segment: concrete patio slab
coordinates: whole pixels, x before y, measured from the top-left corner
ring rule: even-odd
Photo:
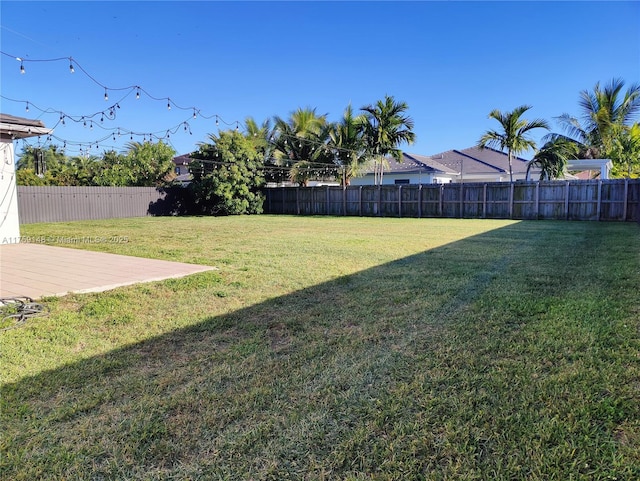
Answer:
[[[186,276],[192,274],[216,269],[215,267],[97,252],[31,243],[0,245],[0,297],[11,297],[24,296],[36,299],[48,296],[60,296],[72,293],[100,292],[122,286]]]

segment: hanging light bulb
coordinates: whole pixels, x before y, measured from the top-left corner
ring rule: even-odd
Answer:
[[[87,126],[86,119],[85,121],[83,116],[82,118],[83,122],[83,126],[85,127]]]
[[[139,99],[140,97],[140,89],[138,86],[136,93],[136,99]]]
[[[70,67],[69,65],[70,72],[71,74],[75,73],[75,71],[71,58],[70,60]]]
[[[94,122],[90,121],[90,130],[93,130],[93,123]]]
[[[219,125],[219,121],[217,115],[216,118],[215,123],[217,127]]]
[[[116,141],[116,139],[115,132],[112,137],[114,142]]]
[[[109,99],[106,87],[105,89],[104,100],[107,101],[108,101],[108,97]]]
[[[167,109],[170,110],[171,110],[170,98],[169,100],[168,98]]]
[[[23,63],[23,59],[18,57],[16,60],[20,61],[20,72],[21,74],[25,74],[25,69]]]
[[[193,118],[195,119],[197,118],[197,114],[195,109],[194,108],[193,114]]]
[[[27,102],[26,105],[26,112],[29,112],[29,102]]]

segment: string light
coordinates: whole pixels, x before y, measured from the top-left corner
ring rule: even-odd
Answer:
[[[47,59],[25,59],[10,55],[0,50],[1,55],[10,56],[20,62],[20,73],[25,74],[24,64],[29,61],[34,62],[47,62],[67,60],[70,73],[75,73],[75,69],[79,68],[82,73],[95,83],[104,89],[104,98],[107,102],[109,98],[109,90],[126,90],[130,92],[125,94],[122,100],[135,90],[135,98],[139,99],[142,92],[154,100],[162,100],[151,95],[138,85],[122,88],[109,87],[101,83],[93,77],[72,57],[67,57]],[[44,113],[59,113],[58,123],[65,126],[67,117],[74,122],[81,121],[85,127],[88,120],[93,131],[93,118],[99,118],[103,124],[106,111],[99,111],[93,114],[75,117],[64,112],[49,108],[42,110],[29,101],[8,99],[4,96],[0,95],[4,99],[25,103],[25,109],[28,113],[30,108],[34,107]],[[235,130],[240,131],[240,123],[236,121],[229,123],[225,122],[219,115],[215,114],[208,116],[195,107],[182,107],[171,101],[170,97],[166,97],[168,110],[172,110],[172,105],[182,110],[191,110],[191,115],[194,120],[199,116],[205,119],[215,118],[215,123],[217,127],[222,122],[229,127],[235,123]],[[164,132],[165,136],[149,134],[149,142],[153,141],[154,137],[158,139],[170,138],[170,134],[175,132],[181,124]],[[115,109],[120,109],[120,104],[116,103],[108,109],[108,115],[109,120],[115,119]],[[96,148],[100,147],[98,142],[115,137],[112,129],[104,129],[111,130],[104,139],[96,141]],[[130,139],[133,140],[134,135],[142,135],[126,128],[124,133],[130,133]],[[183,129],[193,135],[189,125],[185,121]],[[68,139],[61,139],[54,136],[57,140],[63,141],[66,148]],[[118,136],[123,134],[118,126]],[[69,141],[78,146],[83,144]],[[96,123],[98,127],[103,128],[100,124]]]

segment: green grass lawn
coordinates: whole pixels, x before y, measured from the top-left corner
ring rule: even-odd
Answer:
[[[216,218],[148,218],[22,226],[22,236],[127,236],[127,243],[66,245],[72,247],[218,266],[219,270],[177,279],[121,288],[108,292],[45,299],[51,315],[29,321],[24,327],[0,332],[0,479],[5,480],[286,480],[640,480],[640,229],[637,224],[581,222],[256,216]]]

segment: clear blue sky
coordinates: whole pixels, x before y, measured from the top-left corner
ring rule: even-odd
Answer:
[[[0,99],[2,113],[41,119],[48,128],[59,122],[59,113],[41,113],[36,106],[78,117],[100,112],[119,101],[115,120],[93,118],[95,129],[70,122],[55,127],[55,136],[70,142],[91,142],[115,132],[97,127],[163,135],[169,128],[179,127],[169,140],[178,153],[188,153],[218,130],[212,116],[217,115],[232,126],[250,116],[260,122],[275,115],[286,117],[299,107],[311,107],[335,122],[349,103],[356,109],[389,95],[406,102],[415,124],[416,144],[404,147],[404,151],[426,155],[473,146],[485,130],[498,126],[486,116],[493,109],[510,110],[525,103],[534,106],[524,118],[544,118],[557,128],[553,118],[565,112],[578,115],[578,92],[621,76],[628,85],[640,81],[640,2],[244,2],[182,1],[40,2],[3,0],[0,4],[1,51],[24,59],[25,75],[20,75],[20,62],[2,54],[0,92],[5,98]],[[133,93],[120,101],[127,91],[108,90],[109,100],[104,101],[104,90],[77,67],[71,75],[68,61],[36,62],[32,61],[71,56],[95,81],[112,89],[138,85],[151,95],[165,100],[155,101],[143,94],[138,101]],[[130,136],[101,142],[94,155],[113,147],[121,151]],[[193,110],[167,109],[167,98],[181,107],[194,107],[211,119],[192,118]],[[78,145],[69,145],[68,155],[77,155]],[[187,120],[192,136],[183,130]]]

